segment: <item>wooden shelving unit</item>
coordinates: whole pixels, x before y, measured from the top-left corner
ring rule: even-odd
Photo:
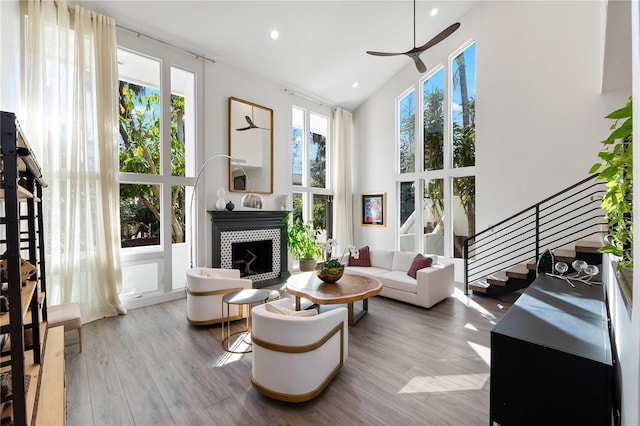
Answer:
[[[51,396],[45,396],[44,392],[53,392],[64,395],[64,339],[61,330],[47,330],[46,289],[44,262],[44,249],[42,205],[42,188],[46,187],[40,167],[14,114],[9,112],[0,112],[1,171],[0,188],[0,249],[7,274],[8,282],[2,292],[8,299],[10,312],[0,314],[0,331],[5,338],[0,357],[0,373],[11,373],[12,394],[2,399],[1,418],[2,424],[11,422],[15,425],[30,425],[38,423],[38,406],[42,400],[46,407],[52,406]],[[50,418],[50,424],[63,424],[65,420],[64,401],[56,411],[57,419]],[[28,275],[25,271],[35,265],[35,272],[26,279]]]

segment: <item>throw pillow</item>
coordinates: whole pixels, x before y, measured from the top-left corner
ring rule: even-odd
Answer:
[[[313,309],[298,311],[293,310],[269,303],[264,306],[266,311],[274,313],[284,315],[296,316],[303,317],[313,316],[317,315],[317,310]]]
[[[356,259],[349,253],[348,266],[356,266],[371,267],[370,260],[369,246],[365,246],[359,249],[359,257]]]
[[[408,271],[407,270],[407,275],[415,279],[417,274],[418,270],[431,266],[433,259],[430,257],[425,257],[421,254],[417,254],[414,259]]]

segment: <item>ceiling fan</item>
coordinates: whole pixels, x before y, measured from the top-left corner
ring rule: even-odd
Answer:
[[[237,130],[235,131],[244,131],[252,129],[259,129],[268,130],[270,129],[260,127],[255,124],[253,120],[253,106],[252,108],[252,118],[247,115],[245,115],[245,119],[249,125],[245,127],[235,129]]]
[[[376,56],[390,56],[405,55],[411,58],[414,62],[419,72],[423,74],[427,70],[426,66],[420,58],[420,54],[426,50],[437,44],[445,39],[459,28],[460,24],[459,22],[451,25],[427,42],[421,46],[416,47],[416,1],[414,0],[413,5],[413,13],[414,19],[413,23],[414,41],[414,46],[412,49],[405,52],[387,52],[367,51],[366,53]]]

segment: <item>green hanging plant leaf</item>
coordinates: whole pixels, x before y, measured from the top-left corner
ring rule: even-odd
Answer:
[[[589,171],[589,174],[592,174],[599,170],[602,165],[602,163],[597,163],[593,165]]]
[[[609,234],[609,243],[600,249],[600,253],[610,253],[620,258],[618,268],[629,267],[633,265],[633,256],[632,252],[633,242],[633,179],[632,156],[632,98],[630,97],[626,106],[611,113],[605,117],[616,121],[611,127],[612,133],[602,142],[603,148],[597,155],[603,161],[595,164],[590,168],[590,173],[600,172],[596,179],[606,181],[606,192],[602,197],[601,207],[606,211],[605,217],[607,221]]]
[[[630,117],[632,116],[632,109],[631,100],[626,106],[615,111],[614,111],[606,116],[605,117],[605,118],[612,119],[618,119]]]

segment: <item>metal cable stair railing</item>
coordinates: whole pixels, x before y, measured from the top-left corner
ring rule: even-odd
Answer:
[[[464,243],[464,266],[465,294],[469,293],[469,284],[488,276],[515,266],[539,259],[541,252],[557,249],[596,234],[606,234],[606,223],[601,205],[601,199],[606,190],[605,183],[596,181],[596,173],[575,184],[533,205],[466,239]]]

